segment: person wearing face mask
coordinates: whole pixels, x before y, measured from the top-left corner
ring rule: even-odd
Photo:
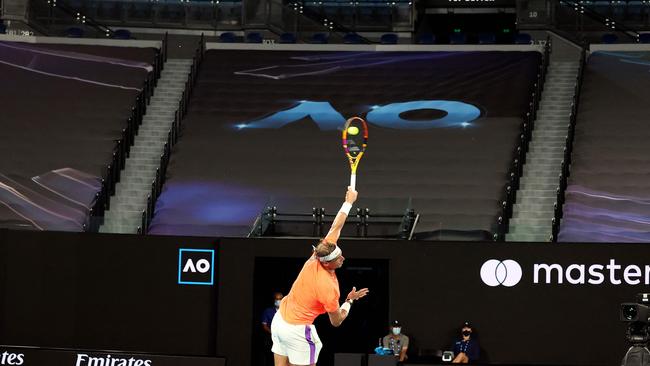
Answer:
[[[391,349],[393,353],[399,362],[403,362],[408,358],[406,354],[409,344],[409,337],[401,332],[402,328],[401,324],[396,320],[390,324],[390,333],[383,338],[382,343],[383,347],[386,348]]]
[[[274,306],[265,309],[262,315],[262,325],[265,332],[269,335],[271,334],[271,324],[274,316],[280,306],[281,301],[284,297],[281,292],[275,292],[273,296],[274,298]]]
[[[460,333],[460,340],[456,341],[454,345],[454,353],[455,357],[452,361],[452,363],[470,363],[475,362],[479,359],[480,347],[478,341],[473,333],[473,327],[466,321],[461,328]]]

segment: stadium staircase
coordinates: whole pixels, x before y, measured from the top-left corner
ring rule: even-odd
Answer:
[[[531,139],[515,204],[513,208],[513,214],[506,237],[506,241],[533,241],[537,242],[552,241],[552,224],[559,180],[570,119],[571,107],[579,65],[579,61],[551,61],[544,86],[540,106]]]
[[[105,212],[104,223],[100,228],[100,232],[109,233],[136,233],[141,223],[143,210],[147,209],[147,198],[151,191],[151,187],[156,177],[156,171],[160,164],[161,157],[171,127],[192,65],[192,59],[169,59],[164,65],[162,73],[138,132],[121,176],[120,182],[116,184],[115,195],[111,199],[110,210]]]

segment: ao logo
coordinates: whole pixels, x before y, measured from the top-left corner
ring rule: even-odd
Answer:
[[[483,264],[480,270],[480,275],[483,282],[487,285],[493,287],[501,285],[508,287],[512,287],[519,283],[522,277],[522,267],[515,261],[510,259],[501,261],[496,259],[490,259]]]
[[[182,285],[214,285],[214,275],[215,259],[214,261],[215,250],[210,249],[179,248],[178,271],[178,283]]]
[[[196,265],[195,265],[191,258],[186,263],[185,267],[183,268],[183,272],[196,272],[205,273],[209,271],[211,266],[208,260],[204,259],[197,260]]]

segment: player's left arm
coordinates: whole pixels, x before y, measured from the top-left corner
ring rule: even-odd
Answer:
[[[341,231],[349,214],[349,211],[352,207],[357,198],[358,193],[349,186],[345,198],[345,202],[337,214],[328,233],[324,238],[326,242],[332,243],[336,243],[340,237]]]
[[[357,291],[355,286],[353,288],[346,298],[346,301],[336,310],[332,312],[327,312],[331,323],[335,327],[339,327],[347,317],[350,311],[352,303],[357,300],[366,296],[369,292],[368,287]]]

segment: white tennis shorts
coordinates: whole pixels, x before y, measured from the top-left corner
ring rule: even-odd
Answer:
[[[316,330],[315,325],[295,325],[285,322],[278,310],[273,318],[271,326],[271,334],[273,343],[272,352],[282,356],[288,356],[289,362],[294,365],[309,365],[316,364],[320,352],[322,348],[322,344]]]

